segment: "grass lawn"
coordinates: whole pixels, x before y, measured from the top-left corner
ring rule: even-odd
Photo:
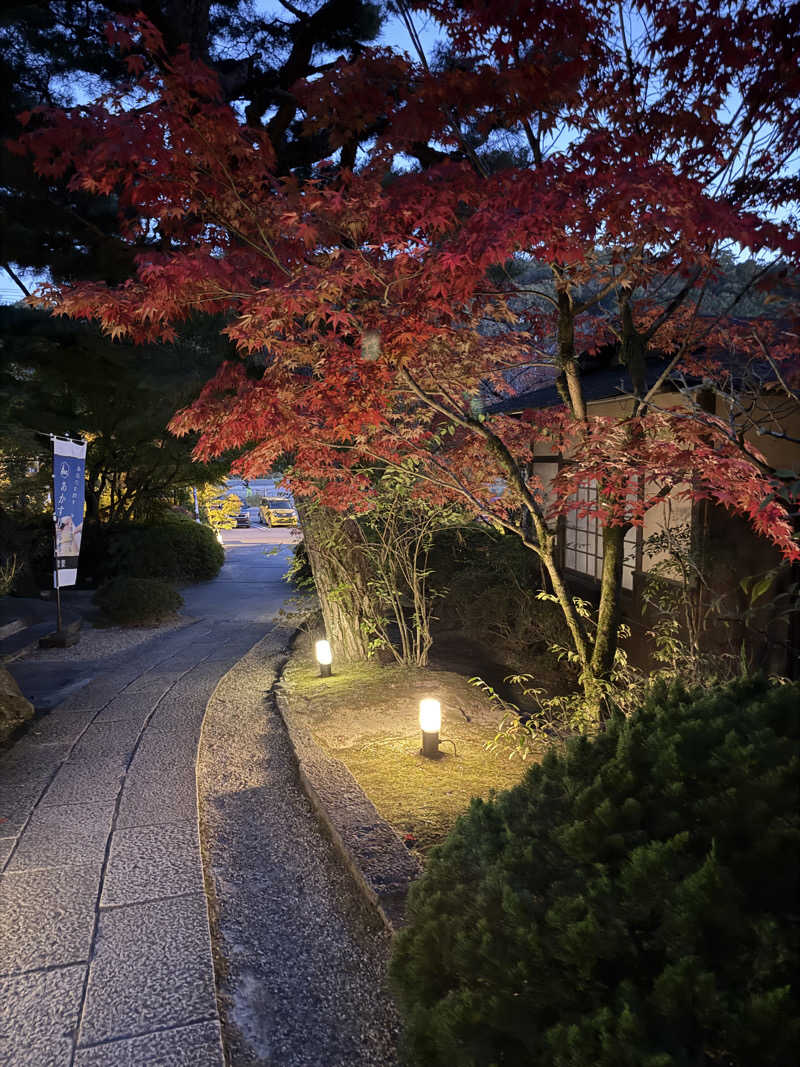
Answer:
[[[469,685],[465,676],[447,671],[363,664],[335,668],[332,678],[320,678],[311,651],[310,639],[302,638],[286,668],[283,681],[294,717],[311,732],[318,744],[346,765],[380,813],[401,835],[412,833],[421,852],[442,840],[472,797],[511,787],[519,781],[528,766],[502,752],[489,753],[484,745],[496,735],[499,715],[481,692]],[[419,701],[424,696],[436,697],[442,703],[442,738],[452,739],[441,743],[442,758],[435,761],[420,756]]]

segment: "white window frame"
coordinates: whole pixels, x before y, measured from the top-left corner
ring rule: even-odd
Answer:
[[[595,581],[600,581],[602,576],[603,556],[603,528],[598,518],[589,514],[579,515],[581,509],[571,507],[565,515],[563,521],[563,560],[565,569]],[[634,574],[639,556],[639,527],[633,527],[625,534],[625,546],[622,573],[622,589],[633,591]],[[570,501],[589,505],[596,504],[598,498],[597,482],[593,478],[581,486],[576,494],[570,497]]]

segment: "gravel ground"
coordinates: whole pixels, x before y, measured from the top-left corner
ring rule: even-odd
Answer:
[[[287,633],[275,630],[224,677],[208,705],[198,759],[198,786],[206,877],[211,909],[223,1027],[231,1067],[395,1067],[398,1063],[396,1048],[400,1023],[384,983],[390,938],[375,913],[365,902],[316,819],[299,782],[295,757],[282,721],[269,691],[285,652]]]
[[[85,621],[80,633],[80,640],[76,645],[66,648],[37,649],[27,654],[24,659],[33,662],[77,663],[105,660],[123,653],[130,652],[154,638],[167,636],[179,629],[191,624],[196,620],[186,617],[178,617],[157,627],[117,627],[91,628]]]

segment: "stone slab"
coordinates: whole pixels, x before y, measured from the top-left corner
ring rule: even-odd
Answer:
[[[173,760],[173,764],[142,766],[140,770],[129,773],[124,784],[116,825],[118,829],[150,825],[172,825],[184,823],[197,824],[196,778],[194,765],[176,766]]]
[[[99,803],[37,808],[23,834],[9,867],[15,870],[73,865],[102,865],[114,810],[113,802]]]
[[[184,672],[179,668],[168,667],[166,668],[161,665],[157,665],[144,673],[130,684],[117,700],[121,700],[136,693],[144,691],[164,693],[179,679]]]
[[[46,779],[51,776],[69,754],[72,746],[64,743],[43,745],[30,744],[25,737],[0,757],[0,782],[7,787],[28,780]]]
[[[204,716],[207,703],[206,697],[196,700],[174,701],[171,692],[169,700],[161,703],[155,711],[151,724],[153,729],[169,732],[188,738],[198,738]]]
[[[103,674],[78,691],[69,695],[58,706],[60,710],[100,710],[108,704],[145,670],[150,666],[152,661],[143,661],[133,655],[123,668],[117,667]]]
[[[216,999],[205,896],[198,894],[101,911],[94,958],[90,966],[86,1001],[79,1042],[80,1046],[97,1044],[119,1037],[135,1037],[159,1029],[216,1017]]]
[[[137,723],[140,728],[151,714],[169,688],[163,682],[137,690],[127,689],[111,701],[97,716],[96,723],[100,724],[114,722]]]
[[[73,693],[58,703],[57,710],[61,712],[78,711],[98,711],[105,707],[120,690],[122,686],[116,684],[110,685],[94,685],[90,684]]]
[[[192,717],[197,721],[190,721],[177,725],[171,721],[166,723],[159,718],[159,708],[151,723],[144,732],[130,768],[131,772],[155,774],[168,767],[173,770],[188,765],[194,766],[202,723],[202,712]]]
[[[0,877],[0,973],[8,974],[87,961],[89,957],[100,881],[100,870],[96,865],[91,867],[78,866],[7,872]]]
[[[137,721],[124,721],[104,722],[93,722],[87,729],[74,749],[70,759],[78,761],[96,760],[99,758],[118,755],[129,759],[135,748],[141,729]]]
[[[101,901],[101,907],[111,907],[204,890],[198,831],[194,825],[187,825],[150,826],[116,830],[113,836]]]
[[[199,703],[205,707],[219,679],[224,672],[219,662],[202,662],[190,670],[177,681],[171,690],[170,697],[170,702],[176,705]]]
[[[29,725],[25,740],[31,744],[51,744],[64,743],[73,744],[95,716],[95,712],[88,710],[65,712],[55,709],[47,714],[33,720]]]
[[[73,1034],[77,1025],[85,973],[85,965],[80,965],[54,970],[33,972],[0,980],[0,1062],[5,1067],[69,1067],[73,1048]]]
[[[39,798],[49,781],[49,775],[43,777],[26,779],[20,782],[7,784],[0,778],[0,833],[7,834],[15,832],[23,827],[29,818]]]
[[[63,764],[39,803],[39,807],[48,807],[92,803],[99,801],[115,802],[121,788],[127,761],[125,756],[99,757],[93,760],[69,761]]]
[[[10,836],[8,837],[0,837],[0,869],[1,871],[12,852],[17,839],[16,836]],[[2,826],[0,826],[0,831],[2,830]]]
[[[149,1034],[142,1037],[116,1041],[90,1048],[78,1049],[74,1067],[223,1067],[224,1063],[219,1027],[214,1020],[185,1027]]]

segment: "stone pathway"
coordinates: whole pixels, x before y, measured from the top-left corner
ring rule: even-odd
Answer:
[[[226,534],[226,563],[217,579],[182,590],[191,625],[162,631],[124,651],[124,632],[94,631],[81,647],[12,663],[24,689],[52,689],[58,707],[32,724],[26,736],[0,757],[0,1066],[13,1067],[222,1067],[223,1058],[198,829],[195,765],[199,735],[207,703],[220,678],[270,629],[288,591],[280,579],[288,553],[273,530],[244,530]],[[63,677],[77,672],[71,694]]]
[[[198,834],[195,771],[197,745],[206,704],[220,677],[265,633],[264,624],[205,620],[139,647],[121,668],[101,676],[65,701],[0,759],[0,1022],[0,1062],[6,1067],[115,1067],[162,1063],[175,1067],[220,1067],[223,1063]]]
[[[44,706],[58,705],[0,758],[0,1067],[349,1067],[395,1067],[398,1021],[384,981],[390,937],[340,861],[299,784],[295,755],[270,691],[289,633],[274,623],[288,590],[280,581],[286,556],[264,556],[265,546],[278,545],[276,531],[230,531],[226,563],[218,579],[183,591],[192,624],[140,638],[134,647],[123,632],[94,631],[77,658],[69,650],[12,664],[31,694],[38,685]],[[198,776],[202,804],[204,857],[198,827]],[[206,889],[211,893],[212,919],[210,926]]]

